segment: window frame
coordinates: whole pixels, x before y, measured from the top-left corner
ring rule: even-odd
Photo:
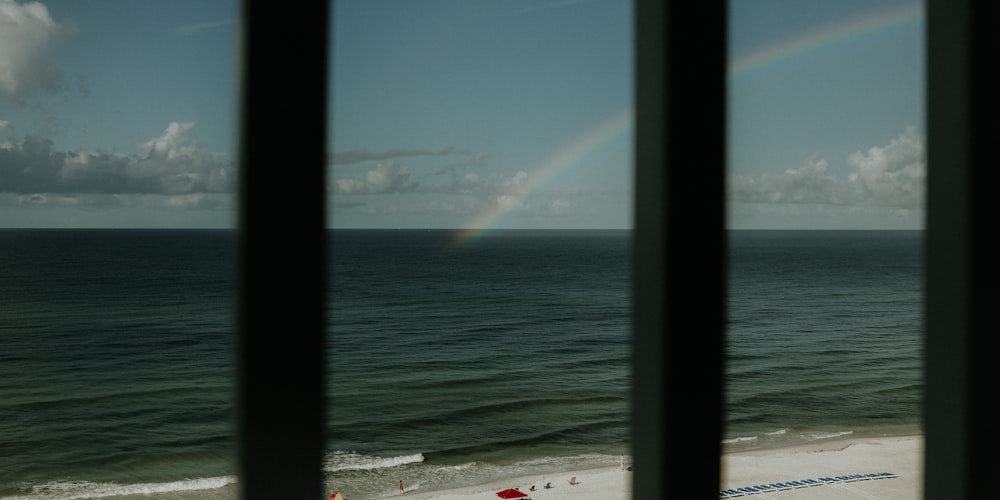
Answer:
[[[633,498],[715,498],[718,493],[722,412],[726,237],[724,225],[726,1],[671,2],[636,0],[636,116],[634,247]],[[323,168],[303,169],[301,165],[325,165],[329,2],[307,2],[286,10],[258,0],[242,0],[242,21],[238,316],[238,419],[240,498],[321,498],[325,386],[326,242]],[[988,425],[1000,402],[989,396],[994,389],[988,318],[998,274],[990,228],[997,211],[988,192],[998,176],[987,155],[997,110],[989,71],[998,36],[990,25],[998,6],[968,0],[927,0],[928,52],[928,195],[926,235],[926,296],[925,499],[986,497],[993,491],[990,474],[998,468],[997,435]],[[699,361],[690,372],[692,355]]]
[[[241,7],[239,186],[237,289],[237,379],[236,383],[239,497],[246,499],[324,499],[322,466],[326,403],[325,380],[326,289],[325,168],[329,19],[329,1],[299,3],[292,7],[256,0],[243,0]]]

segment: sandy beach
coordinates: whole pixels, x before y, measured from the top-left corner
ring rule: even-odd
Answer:
[[[768,500],[823,499],[873,499],[914,500],[922,497],[922,463],[924,440],[921,435],[871,438],[841,438],[790,447],[723,454],[721,465],[723,469],[720,491],[760,485],[842,476],[890,473],[895,477],[853,481],[747,494],[737,498]],[[632,472],[617,465],[601,468],[524,476],[456,489],[432,491],[415,490],[389,497],[414,500],[497,500],[496,493],[507,488],[517,488],[534,500],[578,499],[583,500],[631,500]],[[236,485],[232,484],[220,489],[203,491],[193,495],[189,492],[180,492],[114,497],[125,500],[153,498],[166,500],[213,499],[230,499],[236,497]],[[578,484],[572,485],[568,481],[575,477]],[[551,483],[552,487],[545,490],[546,483]],[[348,499],[355,498],[346,491]],[[534,484],[536,491],[529,491]]]
[[[522,477],[469,487],[442,491],[421,493],[417,491],[402,495],[401,498],[423,500],[498,499],[497,492],[509,488],[518,488],[534,500],[550,500],[567,498],[586,500],[625,500],[631,498],[631,485],[632,473],[617,466],[604,468]],[[578,484],[572,485],[568,482],[575,477]],[[546,483],[551,483],[552,488],[544,489]],[[536,487],[536,491],[529,491],[532,484]]]
[[[745,498],[793,500],[798,499],[919,499],[922,494],[922,471],[923,437],[919,436],[874,438],[843,438],[793,447],[730,453],[722,457],[723,477],[720,490],[799,480],[888,472],[896,476],[890,478],[862,480],[750,494]],[[574,499],[626,500],[631,498],[632,473],[617,466],[604,468],[516,478],[459,489],[431,492],[414,491],[399,497],[417,500],[497,499],[497,491],[517,487],[535,500]],[[579,484],[569,485],[569,479],[575,476]],[[542,488],[548,481],[552,484],[551,490]],[[528,491],[532,484],[536,486],[536,491]]]
[[[749,495],[754,498],[797,499],[841,499],[846,498],[917,499],[922,497],[923,468],[922,463],[924,440],[922,436],[871,438],[843,438],[783,449],[751,451],[724,455],[722,490],[797,480],[888,472],[895,474],[894,478],[855,481],[778,491]]]

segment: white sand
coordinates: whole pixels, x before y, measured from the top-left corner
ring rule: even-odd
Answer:
[[[632,473],[616,466],[605,468],[543,475],[529,476],[470,487],[434,492],[415,492],[403,495],[398,498],[418,500],[463,500],[468,499],[495,500],[499,498],[495,493],[508,488],[518,488],[533,500],[577,499],[586,500],[626,500],[631,498],[631,485]],[[575,476],[578,484],[570,485],[569,480]],[[543,489],[544,484],[551,482],[553,488]],[[530,491],[531,485],[535,485],[536,491]]]
[[[887,472],[897,474],[896,478],[859,481],[764,493],[743,497],[750,499],[846,499],[855,498],[900,499],[905,500],[922,498],[924,440],[922,436],[863,438],[843,438],[789,448],[743,452],[724,455],[722,463],[723,471],[722,489],[727,489],[806,479]]]
[[[738,498],[742,500],[851,499],[915,500],[922,497],[924,440],[922,436],[872,438],[842,438],[793,447],[731,453],[723,456],[721,490],[806,479],[887,472],[895,474],[895,478],[860,481],[754,494]],[[631,500],[632,473],[617,466],[603,468],[523,477],[463,488],[440,491],[416,491],[392,497],[409,500],[497,500],[496,492],[516,486],[533,500],[579,499],[584,500]],[[131,500],[154,498],[158,500],[231,499],[237,497],[235,484],[223,488],[201,492],[184,492],[116,497]],[[567,481],[575,476],[579,484],[571,486]],[[542,488],[548,482],[552,483],[552,489]],[[528,491],[531,485],[536,485],[536,492]]]
[[[748,500],[839,499],[918,499],[922,497],[922,462],[924,441],[922,436],[838,439],[794,447],[725,454],[722,459],[723,477],[720,490],[797,480],[858,474],[889,472],[898,476],[894,478],[861,481],[755,494],[742,497]],[[525,477],[458,489],[433,492],[412,492],[398,497],[415,500],[497,500],[496,492],[516,486],[535,500],[579,499],[604,500],[630,500],[632,473],[616,467],[605,468]],[[567,482],[574,475],[580,484],[571,485]],[[548,482],[552,483],[553,489],[541,488]],[[531,485],[536,485],[536,492],[528,491]]]

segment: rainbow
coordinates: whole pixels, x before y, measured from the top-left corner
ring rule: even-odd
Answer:
[[[596,152],[601,151],[604,146],[626,136],[630,132],[633,122],[631,105],[610,117],[597,126],[576,138],[568,144],[554,152],[529,171],[527,180],[500,198],[495,199],[492,207],[479,214],[465,224],[465,229],[457,231],[453,244],[458,245],[484,234],[491,230],[502,226],[503,220],[520,206],[529,196],[561,174],[565,173],[582,164],[584,159]]]
[[[897,6],[872,12],[866,15],[849,19],[828,25],[765,45],[731,59],[728,70],[730,80],[739,79],[780,62],[798,57],[820,49],[862,36],[905,24],[923,22],[924,10],[922,3],[917,2],[909,5]]]

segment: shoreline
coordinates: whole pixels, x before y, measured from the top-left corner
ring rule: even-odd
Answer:
[[[758,494],[742,492],[729,497],[790,500],[807,499],[868,498],[920,499],[923,491],[923,434],[876,437],[844,437],[778,448],[768,448],[724,453],[721,458],[720,491],[793,481],[812,480],[828,477],[890,473],[890,477],[768,491]],[[344,491],[349,500],[359,500],[366,498],[398,498],[408,500],[496,500],[496,492],[509,488],[517,488],[535,500],[579,499],[584,500],[631,500],[632,474],[627,462],[624,471],[621,465],[524,475],[493,480],[475,485],[449,489],[423,491],[418,489],[381,497],[368,497]],[[231,483],[216,489],[189,491],[152,492],[104,497],[125,500],[138,500],[154,498],[161,500],[229,500],[237,497],[238,484]],[[574,476],[578,484],[572,485],[568,482]],[[552,488],[544,489],[545,483],[551,483]],[[534,484],[536,491],[529,491]]]
[[[510,488],[517,488],[535,500],[570,498],[579,499],[626,500],[631,498],[631,486],[632,472],[619,466],[610,466],[601,468],[524,476],[507,479],[502,479],[479,485],[445,490],[421,492],[417,491],[409,492],[396,496],[410,500],[431,500],[496,499],[498,491]],[[568,482],[573,478],[577,479],[574,486]],[[553,486],[548,489],[543,488],[548,482]],[[536,487],[536,491],[529,491],[532,484]]]
[[[843,437],[800,445],[724,453],[721,459],[722,474],[719,491],[783,482],[841,476],[891,473],[893,477],[843,482],[767,492],[763,494],[744,494],[746,498],[813,499],[830,499],[850,497],[917,499],[922,497],[924,436],[920,435],[879,437]],[[535,500],[579,499],[631,500],[632,471],[613,466],[601,468],[524,476],[494,481],[480,485],[437,491],[415,491],[393,496],[410,500],[452,500],[469,499],[494,500],[499,490],[517,487]],[[567,481],[575,476],[579,483],[572,487]],[[541,488],[548,482],[552,482],[552,489]],[[528,491],[531,485],[537,486],[535,491]]]
[[[829,498],[844,498],[845,490],[851,490],[854,496],[902,499],[922,498],[924,435],[901,436],[841,438],[782,448],[735,452],[723,455],[721,489],[726,490],[782,482],[862,474],[892,473],[897,477],[831,484],[780,491],[767,491],[766,496],[784,499]]]

